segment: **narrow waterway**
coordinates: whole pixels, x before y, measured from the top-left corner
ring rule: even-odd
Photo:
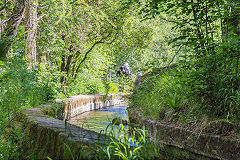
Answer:
[[[121,119],[129,121],[127,111],[128,106],[114,106],[112,107],[104,108],[97,110],[89,112],[84,113],[71,119],[69,123],[79,126],[86,129],[94,131],[100,133],[106,133],[113,136],[117,137],[118,136],[122,133],[121,130],[123,129],[120,125],[116,125],[112,126],[112,120],[115,118],[120,117]],[[163,159],[194,159],[205,160],[209,160],[209,158],[194,154],[185,150],[179,149],[175,147],[167,146],[162,144],[161,154]],[[128,130],[128,126],[124,126],[124,130]]]
[[[112,132],[116,134],[117,135],[118,131],[122,129],[120,125],[116,125],[112,126],[112,120],[115,118],[119,117],[124,120],[128,120],[127,111],[128,110],[126,110],[128,106],[114,106],[112,107],[104,108],[97,110],[89,112],[87,112],[71,119],[69,123],[79,126],[86,129],[94,131],[100,133],[108,133]],[[125,130],[126,129],[129,127],[125,126]]]

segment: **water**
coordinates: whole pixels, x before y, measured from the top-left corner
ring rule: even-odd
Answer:
[[[112,136],[118,137],[122,132],[121,133],[122,128],[118,125],[112,126],[112,120],[117,117],[121,117],[121,119],[129,121],[126,109],[129,107],[127,106],[114,106],[112,107],[104,108],[97,110],[89,112],[84,113],[76,117],[72,118],[69,122],[70,123],[81,127],[90,130],[100,133],[106,133],[110,135],[109,133],[113,133]],[[163,159],[194,159],[205,160],[209,160],[209,158],[192,153],[186,150],[183,150],[175,147],[164,145],[162,143],[159,155]],[[124,129],[126,131],[129,129],[128,126],[125,126]]]
[[[115,132],[115,136],[118,135],[118,131],[121,130],[121,126],[119,125],[112,126],[112,120],[115,118],[119,117],[124,120],[128,120],[127,112],[126,110],[128,106],[114,106],[112,107],[104,108],[97,110],[89,112],[84,113],[71,119],[69,123],[79,126],[86,129],[94,131],[100,133],[106,133]],[[126,129],[129,127],[123,127]]]

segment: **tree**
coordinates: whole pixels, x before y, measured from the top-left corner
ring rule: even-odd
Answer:
[[[17,0],[14,5],[15,5],[12,13],[10,14],[10,18],[5,21],[2,22],[3,27],[5,25],[4,29],[2,33],[0,44],[1,47],[0,52],[0,59],[1,59],[5,58],[11,45],[13,41],[14,37],[18,36],[17,35],[18,26],[21,24],[22,20],[24,20],[25,30],[25,41],[26,39],[25,56],[26,58],[29,62],[29,68],[31,68],[35,66],[37,62],[36,41],[37,27],[37,23],[38,19],[37,14],[38,0]]]
[[[26,58],[29,62],[29,68],[36,66],[37,62],[37,56],[36,43],[37,27],[38,15],[37,17],[38,0],[26,0],[25,3],[25,10],[24,21],[26,33],[25,36],[26,42],[26,46],[25,50]]]
[[[13,12],[9,15],[5,17],[10,17],[4,21],[1,21],[1,27],[4,29],[1,31],[0,48],[0,59],[4,59],[6,56],[8,52],[10,46],[13,41],[13,38],[17,35],[16,33],[17,29],[23,18],[24,11],[25,5],[25,0],[17,0],[15,3],[15,7],[13,8]],[[8,8],[6,1],[4,5],[3,3],[3,7],[1,10],[1,11],[9,9]],[[10,13],[5,13],[8,14]],[[3,14],[2,16],[4,16]]]
[[[239,110],[237,106],[240,104],[238,99],[239,83],[239,53],[239,42],[240,37],[239,32],[239,7],[240,1],[224,0],[205,1],[199,0],[154,0],[152,1],[142,1],[138,3],[143,3],[142,13],[143,11],[145,18],[154,18],[157,16],[166,21],[172,21],[175,25],[174,29],[179,30],[179,35],[170,41],[169,42],[175,46],[180,46],[187,51],[180,61],[185,70],[184,76],[187,76],[187,84],[192,87],[192,96],[198,99],[203,104],[202,108],[211,114],[218,115],[226,115],[230,112],[235,115]],[[162,13],[168,14],[169,18],[162,18]]]
[[[42,1],[41,6],[50,6],[41,12],[49,12],[41,23],[41,30],[39,50],[43,53],[42,56],[47,60],[51,60],[52,63],[57,64],[58,68],[64,75],[61,77],[62,89],[66,93],[66,85],[72,83],[76,79],[78,74],[85,62],[89,59],[89,55],[98,49],[112,45],[117,44],[118,41],[122,42],[130,37],[123,37],[123,27],[125,24],[129,10],[123,10],[121,9],[123,1],[96,1],[92,2],[84,1],[56,1],[53,3],[49,1]],[[131,40],[137,40],[134,36]],[[42,46],[49,46],[47,48]],[[101,53],[101,50],[97,51]]]

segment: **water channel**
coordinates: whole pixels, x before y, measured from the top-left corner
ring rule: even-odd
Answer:
[[[127,111],[127,107],[129,106],[112,106],[114,107],[109,107],[89,112],[84,113],[71,119],[69,123],[79,126],[86,129],[94,131],[100,133],[105,133],[114,132],[116,137],[118,135],[118,131],[121,130],[121,126],[120,125],[116,125],[112,126],[112,120],[115,118],[119,117],[124,120],[128,120]],[[129,127],[125,126],[125,130],[126,129]]]
[[[86,129],[94,131],[100,133],[107,133],[107,134],[111,133],[115,134],[113,136],[117,137],[122,133],[121,130],[122,129],[121,125],[116,125],[112,126],[112,120],[115,118],[119,117],[124,120],[130,120],[128,119],[127,110],[128,106],[114,106],[112,107],[104,108],[97,110],[89,112],[84,113],[71,119],[69,123],[79,126]],[[161,155],[163,159],[189,159],[193,160],[197,159],[202,160],[208,160],[212,159],[192,153],[188,151],[177,148],[176,147],[168,146],[162,144],[162,147],[160,155]],[[127,130],[129,129],[128,126],[125,126],[124,129]]]

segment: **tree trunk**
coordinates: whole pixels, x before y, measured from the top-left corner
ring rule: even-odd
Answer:
[[[24,21],[27,33],[25,34],[26,44],[25,52],[26,54],[26,59],[29,63],[29,68],[32,68],[36,66],[37,62],[37,58],[36,43],[37,25],[37,14],[38,0],[26,0],[25,6],[25,21]]]
[[[12,42],[12,36],[16,36],[16,31],[23,18],[24,9],[25,7],[25,0],[17,0],[15,6],[13,10],[13,12],[10,16],[10,17],[7,21],[3,22],[1,22],[1,26],[5,25],[3,23],[6,23],[5,26],[1,34],[0,45],[0,59],[4,59],[6,56],[8,52],[10,46]]]

